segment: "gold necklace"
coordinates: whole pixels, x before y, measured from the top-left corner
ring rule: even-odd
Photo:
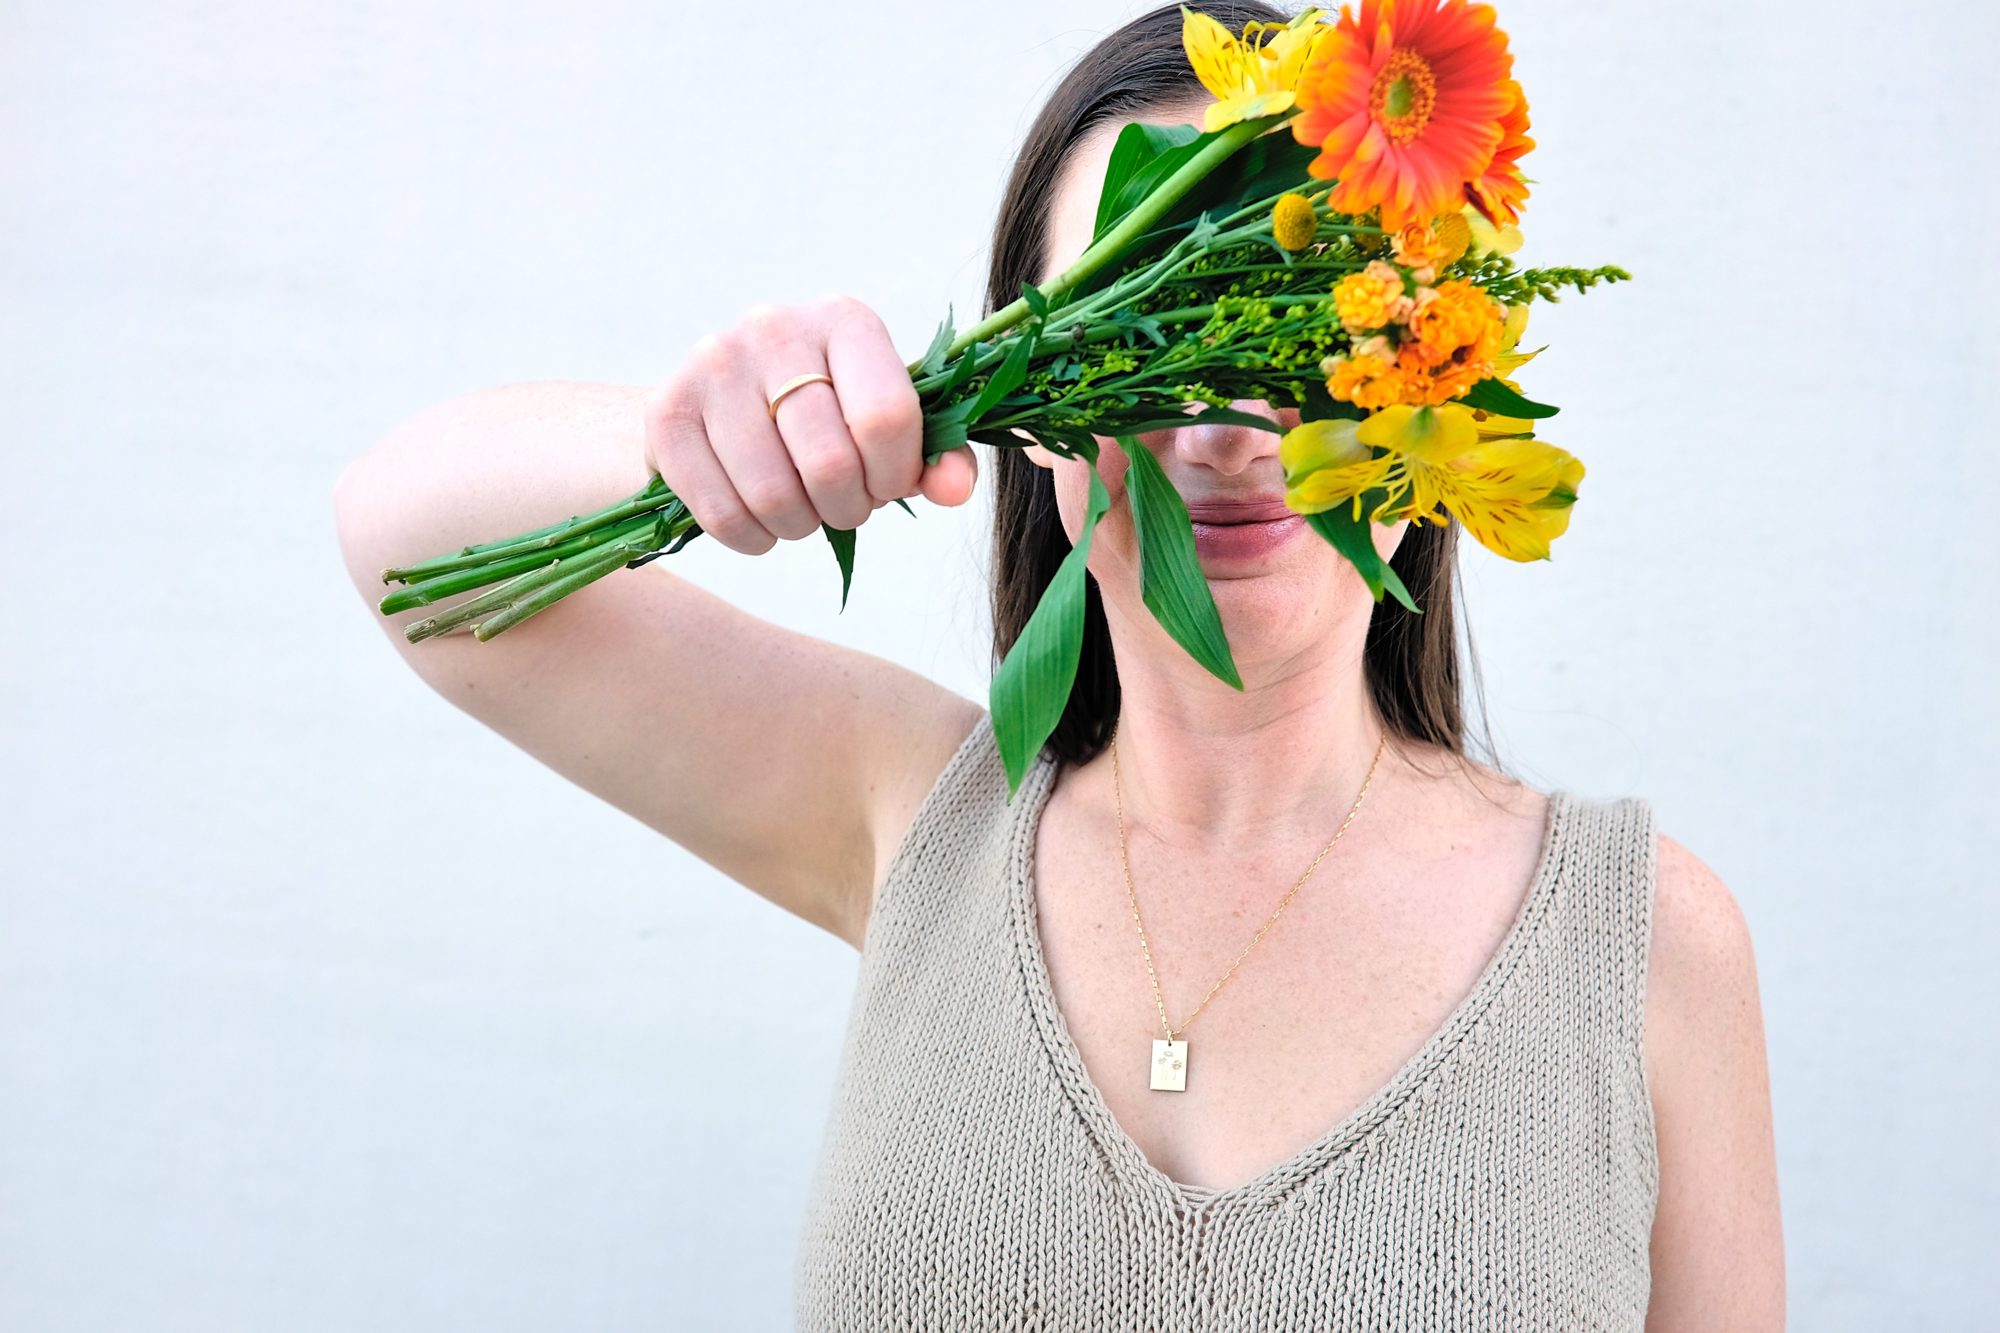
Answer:
[[[1131,908],[1166,1038],[1152,1040],[1151,1089],[1177,1092],[1185,1090],[1188,1060],[1188,1042],[1175,1036],[1177,1029],[1169,1022],[1139,912],[1130,869],[1122,807],[1122,791],[1117,752],[1117,734],[1119,727],[1115,725],[1111,738],[1116,806],[1124,874]],[[1364,800],[1386,741],[1386,733],[1379,741],[1367,775],[1346,818],[1272,914],[1178,1030],[1184,1031],[1262,938],[1351,823]]]

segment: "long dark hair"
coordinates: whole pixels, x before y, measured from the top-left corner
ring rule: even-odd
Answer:
[[[1071,146],[1104,122],[1142,119],[1155,108],[1208,96],[1189,68],[1182,42],[1180,4],[1167,4],[1128,23],[1086,52],[1053,91],[1026,135],[1006,188],[993,235],[986,296],[988,313],[1017,298],[1023,282],[1040,280],[1045,263],[1051,202]],[[1376,604],[1366,638],[1363,666],[1371,695],[1390,739],[1433,744],[1461,760],[1467,758],[1456,610],[1458,524],[1411,523],[1390,562],[1425,614],[1413,615],[1391,596]],[[1052,473],[1015,448],[995,448],[990,466],[995,499],[992,600],[995,666],[1010,650],[1071,545],[1059,516]],[[1121,702],[1109,630],[1096,580],[1087,576],[1084,634],[1076,681],[1048,745],[1061,763],[1083,763],[1107,746]],[[1208,14],[1235,33],[1250,21],[1289,22],[1293,14],[1256,0],[1200,0],[1187,7]],[[1467,635],[1468,664],[1476,688],[1480,673]],[[1490,727],[1484,727],[1485,753],[1495,756]]]

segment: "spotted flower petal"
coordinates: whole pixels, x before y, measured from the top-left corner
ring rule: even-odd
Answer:
[[[1209,15],[1183,8],[1183,46],[1195,76],[1217,100],[1205,108],[1203,129],[1211,133],[1241,121],[1277,114],[1294,107],[1296,86],[1315,41],[1326,26],[1317,22],[1318,10],[1307,10],[1289,24],[1249,22],[1240,38]]]

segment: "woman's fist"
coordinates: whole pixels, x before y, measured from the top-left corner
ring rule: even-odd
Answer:
[[[878,314],[857,299],[833,294],[807,306],[753,306],[731,328],[699,339],[682,367],[652,394],[647,411],[647,461],[686,506],[705,532],[744,554],[762,554],[784,539],[809,537],[823,523],[842,530],[858,527],[877,507],[917,493],[939,505],[959,505],[971,496],[978,469],[970,446],[956,448],[927,467],[922,460],[922,410],[908,371]],[[771,413],[768,400],[789,380],[816,371],[832,378],[792,390]]]

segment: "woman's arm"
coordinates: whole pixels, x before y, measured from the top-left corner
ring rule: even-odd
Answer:
[[[1768,1074],[1755,961],[1747,924],[1733,895],[1712,871],[1677,841],[1660,834],[1652,951],[1647,982],[1645,1060],[1657,1130],[1662,1183],[1651,1243],[1652,1295],[1646,1333],[1771,1333],[1785,1324],[1784,1258]]]
[[[794,460],[802,451],[857,450],[879,490],[961,504],[973,486],[969,450],[923,469],[914,392],[879,320],[854,301],[788,310],[760,306],[738,331],[706,339],[666,387],[536,382],[483,391],[437,405],[401,424],[344,471],[334,493],[341,548],[352,581],[403,660],[438,693],[542,761],[774,902],[858,946],[876,876],[931,782],[978,715],[979,706],[887,660],[785,629],[745,612],[670,571],[666,558],[607,577],[482,644],[467,633],[407,643],[401,627],[429,610],[379,616],[380,570],[599,508],[645,485],[655,462],[714,540],[758,552],[782,537],[817,536],[817,510],[841,510],[835,526],[852,526],[893,497],[822,486],[817,461],[805,464],[813,494],[806,503]],[[786,398],[776,429],[766,418],[763,357],[812,366],[830,355],[840,397],[821,385]],[[866,399],[871,382],[898,394],[885,414]],[[875,413],[850,436],[838,412]],[[754,505],[729,488],[728,475],[748,477]]]

